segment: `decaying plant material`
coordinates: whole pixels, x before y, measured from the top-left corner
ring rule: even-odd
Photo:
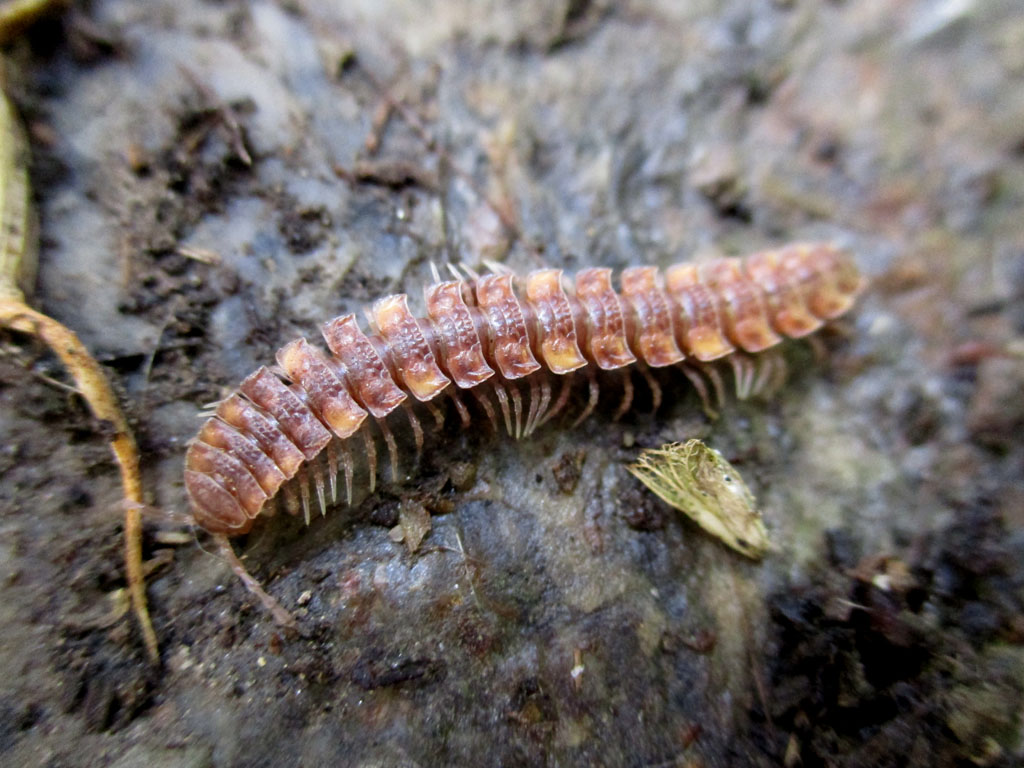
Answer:
[[[769,547],[768,536],[752,494],[735,468],[716,450],[694,438],[684,443],[676,443],[644,451],[635,463],[628,468],[645,486],[672,507],[683,512],[709,533],[740,553],[754,559],[760,559]]]

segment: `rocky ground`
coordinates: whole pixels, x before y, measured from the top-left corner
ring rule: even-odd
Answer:
[[[1024,15],[1013,0],[886,3],[469,0],[328,2],[98,0],[42,21],[8,47],[7,89],[28,127],[42,239],[35,305],[73,328],[104,365],[134,423],[153,509],[148,525],[149,595],[164,664],[153,669],[124,605],[119,477],[102,434],[52,356],[19,334],[0,335],[0,762],[10,765],[82,766],[441,765],[1012,765],[1024,759],[1024,233]],[[848,247],[872,284],[848,322],[823,335],[827,354],[790,344],[788,385],[768,402],[729,403],[712,422],[684,378],[665,377],[667,404],[613,421],[614,402],[574,431],[561,422],[520,443],[450,424],[416,471],[307,527],[276,518],[236,545],[256,574],[300,619],[297,633],[275,627],[201,537],[170,547],[171,513],[186,511],[180,468],[199,413],[290,340],[385,293],[407,291],[417,306],[432,263],[499,261],[514,269],[669,264],[813,238]],[[757,494],[775,549],[761,563],[745,560],[654,499],[624,469],[641,448],[696,436],[723,451]],[[431,530],[414,554],[390,536],[402,508],[431,511]]]

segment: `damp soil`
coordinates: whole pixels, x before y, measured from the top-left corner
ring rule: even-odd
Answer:
[[[1002,766],[1024,761],[1024,230],[1024,16],[1015,3],[605,2],[347,2],[195,2],[95,0],[41,21],[8,48],[7,89],[28,127],[42,240],[35,305],[74,329],[106,368],[137,432],[149,500],[144,555],[162,665],[150,666],[125,602],[119,481],[103,435],[53,357],[21,335],[0,334],[0,762],[44,766],[501,765]],[[656,413],[639,377],[636,407],[616,421],[617,382],[605,382],[597,414],[577,428],[558,420],[525,441],[494,434],[481,414],[466,430],[452,414],[417,466],[405,440],[400,476],[311,522],[276,516],[235,544],[250,568],[298,618],[298,630],[279,629],[207,546],[183,524],[182,456],[203,411],[295,336],[315,337],[322,322],[390,292],[408,292],[416,309],[433,264],[499,262],[514,270],[677,263],[814,238],[849,248],[872,285],[849,318],[822,334],[822,345],[788,344],[789,382],[768,401],[728,402],[712,420],[684,377],[660,376],[666,399]],[[642,448],[697,437],[724,452],[757,496],[774,548],[760,563],[745,560],[648,495],[624,468]]]

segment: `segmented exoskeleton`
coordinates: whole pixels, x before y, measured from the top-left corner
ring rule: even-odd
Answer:
[[[257,516],[274,511],[279,496],[290,513],[304,509],[308,521],[312,492],[324,510],[328,494],[335,501],[339,474],[344,478],[347,500],[351,503],[355,466],[352,449],[363,453],[372,491],[377,469],[375,430],[381,433],[395,473],[399,451],[387,417],[402,407],[419,451],[424,433],[413,403],[421,403],[441,422],[438,398],[450,398],[465,425],[472,418],[462,395],[472,396],[496,427],[501,417],[509,434],[525,435],[567,408],[572,378],[585,376],[590,394],[577,422],[593,411],[600,392],[594,372],[638,366],[650,381],[656,405],[661,391],[647,369],[680,365],[706,398],[703,381],[692,366],[727,358],[735,370],[740,397],[765,389],[773,379],[743,354],[763,352],[784,339],[806,336],[850,308],[864,283],[851,259],[829,244],[799,244],[747,256],[671,266],[663,274],[654,266],[631,267],[622,271],[616,292],[610,268],[580,270],[570,286],[559,269],[540,269],[521,279],[496,267],[494,273],[439,280],[425,289],[426,318],[414,317],[405,294],[385,296],[370,307],[371,332],[365,334],[352,314],[330,320],[321,328],[329,353],[301,338],[277,351],[277,367],[261,367],[216,407],[187,451],[185,483],[196,522],[211,533],[233,535],[248,532]],[[627,374],[621,412],[629,408],[633,387]],[[562,378],[556,395],[551,382]]]

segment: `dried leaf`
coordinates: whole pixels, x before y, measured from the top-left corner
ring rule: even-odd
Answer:
[[[760,559],[769,547],[768,537],[753,496],[737,471],[719,452],[694,439],[682,444],[678,443],[644,451],[635,463],[628,468],[645,486],[672,507],[685,513],[706,531],[737,551],[753,559]]]
[[[398,541],[404,541],[410,553],[416,553],[422,541],[431,528],[431,520],[430,515],[423,505],[415,501],[405,500],[399,505],[399,523],[392,532],[392,539]]]

